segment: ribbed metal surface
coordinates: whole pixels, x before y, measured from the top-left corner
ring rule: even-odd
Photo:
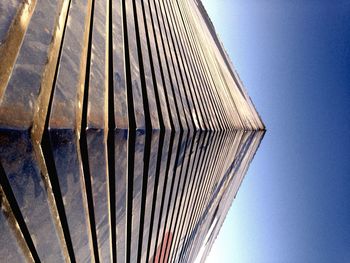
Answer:
[[[265,127],[230,62],[200,1],[192,0],[84,0],[80,1],[58,0],[21,0],[0,2],[0,148],[0,231],[0,262],[189,262],[204,259],[216,237],[240,184],[264,134]]]

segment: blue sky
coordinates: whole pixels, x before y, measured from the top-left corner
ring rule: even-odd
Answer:
[[[202,0],[219,35],[250,95],[265,123],[268,131],[241,187],[207,262],[270,263],[274,262],[283,263],[296,262],[341,263],[350,262],[350,1],[296,0],[292,1],[262,0]]]

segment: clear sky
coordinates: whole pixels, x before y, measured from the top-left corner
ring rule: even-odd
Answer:
[[[251,97],[263,119],[268,130],[251,166],[209,257],[207,262],[267,263],[293,263],[297,262],[318,263],[350,263],[350,1],[294,0],[202,0],[219,35]]]

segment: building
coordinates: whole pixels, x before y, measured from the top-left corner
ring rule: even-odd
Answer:
[[[0,154],[1,210],[0,219],[1,233],[7,233],[0,236],[0,260],[11,262],[31,261],[56,262],[72,261],[85,262],[95,261],[108,262],[190,262],[204,258],[217,234],[249,164],[263,136],[265,127],[230,62],[200,1],[140,0],[83,0],[79,1],[59,0],[17,0],[0,3]]]

